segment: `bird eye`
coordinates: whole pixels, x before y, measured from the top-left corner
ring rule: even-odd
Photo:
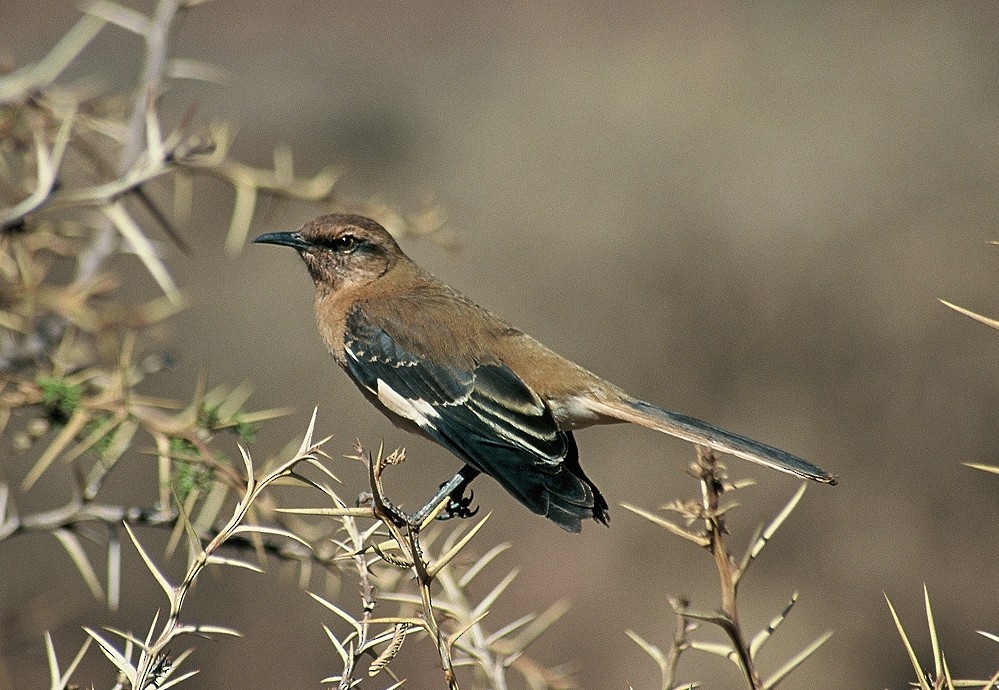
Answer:
[[[334,242],[333,250],[343,253],[351,253],[358,247],[359,241],[357,237],[348,234],[338,237]]]

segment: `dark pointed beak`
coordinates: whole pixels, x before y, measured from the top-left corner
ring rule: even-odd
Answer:
[[[260,235],[253,240],[254,243],[280,245],[294,248],[300,250],[308,249],[311,246],[302,236],[300,232],[273,232]]]

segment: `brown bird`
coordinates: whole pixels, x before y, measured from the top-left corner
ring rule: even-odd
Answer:
[[[315,283],[315,309],[319,331],[329,351],[367,398],[397,425],[434,440],[466,463],[411,520],[419,522],[447,496],[450,514],[467,515],[470,499],[463,496],[464,489],[480,472],[489,475],[534,513],[545,516],[567,531],[578,532],[585,517],[608,524],[608,503],[581,468],[572,430],[592,425],[631,422],[813,481],[836,484],[833,475],[784,451],[633,398],[619,388],[556,353],[446,285],[409,259],[382,225],[361,215],[335,214],[318,217],[295,232],[266,233],[253,241],[296,248]]]

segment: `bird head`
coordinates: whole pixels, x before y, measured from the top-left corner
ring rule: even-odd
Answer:
[[[254,243],[281,245],[295,248],[303,260],[318,289],[331,291],[367,284],[384,274],[405,257],[389,232],[374,220],[363,216],[348,214],[329,214],[317,218],[303,225],[298,231],[266,233],[255,238]]]

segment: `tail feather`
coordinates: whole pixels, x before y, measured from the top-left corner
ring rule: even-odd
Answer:
[[[644,426],[665,433],[787,473],[809,480],[832,485],[837,483],[836,477],[808,462],[782,450],[719,428],[697,419],[661,408],[642,401],[624,398],[610,401],[587,401],[587,407],[596,414]]]
[[[547,517],[568,532],[581,532],[582,519],[593,519],[605,525],[609,524],[608,504],[597,487],[584,473],[579,463],[577,446],[572,434],[568,432],[559,432],[564,434],[567,442],[567,453],[561,461],[547,465],[538,463],[519,471],[514,467],[508,467],[507,472],[493,475],[502,486],[534,513]]]

